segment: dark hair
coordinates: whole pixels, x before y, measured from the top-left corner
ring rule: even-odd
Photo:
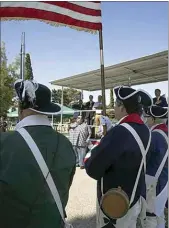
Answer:
[[[142,104],[138,103],[138,99],[134,96],[135,97],[132,97],[129,99],[122,101],[118,99],[117,98],[117,103],[119,106],[122,105],[125,107],[127,113],[129,114],[136,113],[140,115],[141,116],[143,112],[143,108]]]
[[[159,89],[155,89],[155,92],[158,91],[161,93],[161,90]]]

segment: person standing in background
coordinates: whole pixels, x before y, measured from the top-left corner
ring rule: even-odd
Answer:
[[[146,180],[147,188],[147,202],[148,206],[147,209],[147,213],[146,228],[165,228],[165,221],[164,212],[168,197],[168,139],[168,128],[166,124],[166,120],[168,115],[168,109],[158,106],[153,106],[147,110],[145,115],[146,122],[152,133],[152,146],[150,158],[147,164]]]
[[[112,122],[107,115],[105,116],[101,115],[97,115],[96,120],[96,125],[99,126],[97,133],[96,131],[97,136],[101,138],[102,137],[106,135],[106,134],[113,126]]]
[[[102,96],[100,94],[98,97],[98,101],[94,103],[94,107],[93,105],[94,110],[97,110],[95,109],[100,110],[103,108],[102,100]]]
[[[7,126],[8,128],[7,122],[6,122],[4,117],[2,116],[0,120],[0,132],[6,132],[7,130]]]
[[[94,118],[95,112],[93,112],[89,111],[91,112],[86,112],[86,116],[87,124],[89,125],[93,125],[94,121]],[[85,106],[85,110],[92,110],[95,103],[93,100],[93,96],[91,94],[89,97],[89,101],[87,102]]]
[[[89,111],[86,111],[86,116],[85,116],[87,123],[90,127],[92,132],[91,137],[95,138],[94,137],[95,133],[95,129],[93,125],[94,123],[95,114],[94,110],[93,113],[91,110],[93,110],[93,107],[95,103],[93,100],[93,95],[90,95],[89,97],[89,101],[86,103],[85,108],[86,110],[90,110],[90,113]]]
[[[142,120],[141,117],[143,105],[147,107],[152,105],[152,98],[145,92],[137,89],[137,91],[130,87],[126,86],[121,86],[114,89],[116,95],[115,110],[115,116],[118,121],[119,119],[118,125],[109,130],[105,136],[101,140],[100,144],[93,149],[85,159],[85,168],[88,175],[97,181],[97,223],[96,228],[136,228],[137,219],[140,215],[142,222],[146,217],[146,213],[141,214],[142,208],[145,208],[146,185],[145,184],[145,169],[141,165],[144,158],[146,160],[146,154],[149,150],[151,135],[149,130]],[[118,189],[119,185],[127,195],[130,202],[127,214],[118,219],[110,219],[104,212],[101,204],[102,198],[110,189]],[[111,204],[120,209],[120,205],[116,202],[111,202]],[[145,149],[144,154],[141,148],[142,143]],[[135,140],[140,137],[140,141]],[[137,178],[138,182],[135,182]],[[135,134],[132,132],[131,128]]]
[[[75,172],[75,156],[72,145],[66,137],[53,129],[48,118],[49,113],[54,114],[59,113],[61,109],[58,105],[51,102],[51,91],[46,86],[27,80],[18,80],[15,84],[15,89],[19,99],[19,117],[20,121],[16,126],[15,131],[5,132],[0,134],[0,228],[22,228],[26,227],[33,228],[39,228],[46,227],[48,228],[65,227],[65,221],[66,213],[65,209],[68,201],[69,191]],[[59,194],[57,195],[55,189],[57,189]],[[54,195],[52,190],[54,190]]]
[[[155,92],[155,98],[153,98],[153,104],[161,107],[168,107],[168,105],[165,97],[163,96],[161,96],[161,90],[160,89],[156,89]]]
[[[79,164],[76,166],[80,166],[81,169],[84,169],[84,158],[86,154],[87,150],[88,143],[90,139],[91,135],[91,131],[87,124],[86,125],[85,119],[81,116],[79,116],[77,120],[77,122],[78,126],[75,128],[73,133],[74,135],[74,139],[73,144],[74,148],[77,158]]]

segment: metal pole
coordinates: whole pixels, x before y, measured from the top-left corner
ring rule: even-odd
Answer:
[[[129,75],[128,80],[128,86],[131,87],[131,77]]]
[[[54,123],[53,116],[52,114],[52,127],[54,127]]]
[[[101,80],[102,96],[103,111],[103,115],[106,115],[106,104],[105,89],[105,82],[104,67],[104,62],[103,47],[103,37],[102,30],[99,30],[99,36],[100,52],[100,58],[101,74]]]
[[[21,43],[20,56],[20,79],[22,79],[22,70],[23,72],[22,67],[22,36],[21,39]]]
[[[22,32],[21,40],[21,44],[20,57],[20,79],[24,80],[25,76],[25,32]],[[20,116],[20,108],[18,104],[18,116]]]
[[[20,57],[21,55],[20,62],[20,78],[24,80],[25,76],[25,32],[22,33],[21,42],[21,46]]]
[[[23,32],[22,35],[22,46],[23,44],[22,49],[22,78],[24,81],[25,77],[25,32]]]
[[[83,102],[83,90],[81,90],[81,99]]]
[[[62,91],[61,104],[61,131],[62,133],[62,129],[63,119],[63,98],[64,100],[63,95],[63,91],[64,89],[62,85]]]

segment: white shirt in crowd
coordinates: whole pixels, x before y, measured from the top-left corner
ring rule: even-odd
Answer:
[[[106,116],[100,116],[100,125],[98,131],[98,133],[96,134],[101,135],[103,134],[103,126],[105,126],[106,124],[107,130],[108,132],[112,127],[113,125],[110,119]]]
[[[106,116],[101,116],[100,119],[100,124],[103,126],[105,126],[106,124],[107,130],[108,131],[112,128],[113,124],[112,126],[112,121]]]

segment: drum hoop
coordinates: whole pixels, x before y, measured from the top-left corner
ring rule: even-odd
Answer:
[[[100,206],[103,212],[108,218],[113,219],[117,219],[121,218],[126,215],[129,209],[129,202],[130,204],[129,198],[125,191],[121,189],[117,188],[113,188],[109,190],[101,197],[100,204]],[[126,201],[126,205],[128,205],[128,207],[126,207],[126,209],[124,213],[121,215],[123,216],[111,218],[107,213],[106,214],[102,206],[105,196],[109,195],[111,193],[115,194],[113,195],[118,195],[123,196],[121,197],[125,200],[123,201]]]

